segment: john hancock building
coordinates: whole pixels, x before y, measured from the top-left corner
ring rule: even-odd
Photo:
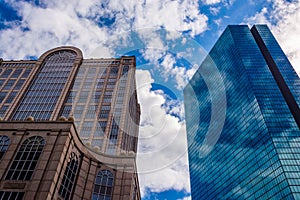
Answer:
[[[46,52],[37,60],[6,61],[1,58],[0,65],[0,176],[0,199],[4,200],[13,199],[54,199],[133,200],[140,199],[140,193],[135,160],[138,140],[138,130],[140,111],[136,93],[135,76],[135,57],[125,56],[115,59],[83,59],[82,53],[78,48],[65,46],[53,49]]]
[[[227,27],[184,90],[188,141],[189,164],[192,199],[300,199],[300,114],[299,110],[300,98],[300,80],[290,63],[272,34],[266,25],[256,25],[249,29],[247,25],[235,25]]]

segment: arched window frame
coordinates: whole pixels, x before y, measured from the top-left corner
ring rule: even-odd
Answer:
[[[10,138],[8,136],[4,135],[0,135],[0,159],[1,161],[4,156],[10,144]]]
[[[59,194],[63,199],[68,200],[71,198],[71,194],[73,193],[75,183],[75,179],[78,171],[79,160],[77,155],[73,152],[72,152],[70,156],[69,160],[66,167],[62,182],[61,183],[59,191]]]
[[[19,148],[17,153],[9,169],[5,179],[8,180],[21,180],[26,181],[30,180],[41,155],[46,142],[45,141],[43,137],[39,136],[33,136],[31,137],[26,139]]]
[[[114,182],[114,174],[109,170],[106,169],[104,170],[99,171],[97,175],[94,183],[94,187],[92,196],[92,200],[111,200],[112,198]]]

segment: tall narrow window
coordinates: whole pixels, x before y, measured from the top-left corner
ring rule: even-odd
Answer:
[[[103,170],[99,172],[98,173],[95,181],[93,194],[92,199],[93,200],[111,200],[112,198],[112,191],[114,179],[113,173],[111,171],[107,170]]]
[[[62,182],[59,191],[59,195],[64,198],[62,199],[69,200],[71,197],[71,195],[73,191],[75,183],[75,178],[77,173],[78,167],[78,158],[77,156],[73,151],[70,156],[70,159],[67,165]]]
[[[10,143],[10,141],[9,137],[4,135],[0,135],[0,160],[2,159],[4,155],[7,150]]]
[[[30,180],[32,175],[34,171],[40,156],[45,145],[45,141],[42,137],[38,136],[34,136],[25,140],[21,146],[20,147],[13,161],[7,174],[5,179],[8,180]]]

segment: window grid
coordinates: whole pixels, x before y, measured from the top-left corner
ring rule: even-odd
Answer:
[[[8,108],[8,106],[2,106],[0,109],[0,117],[3,117],[6,112]]]
[[[93,193],[92,200],[111,200],[112,198],[112,192],[114,181],[114,177],[112,172],[108,170],[102,170],[99,172],[98,173],[95,181]]]
[[[16,192],[4,191],[0,191],[0,200],[22,200],[24,195],[24,192]]]
[[[110,152],[109,154],[116,154],[118,146],[117,143],[119,131],[119,127],[109,125],[107,128],[107,121],[111,121],[112,115],[116,119],[115,123],[120,124],[121,118],[123,118],[122,112],[124,108],[124,98],[127,94],[125,90],[128,90],[128,85],[133,83],[128,81],[128,74],[130,67],[129,65],[123,65],[118,61],[119,65],[109,66],[104,66],[102,61],[93,61],[93,64],[84,59],[83,62],[79,69],[73,86],[67,100],[64,104],[64,108],[62,113],[65,117],[69,113],[73,115],[78,126],[79,134],[82,139],[92,141],[95,139],[104,139],[103,144],[101,147],[102,152]],[[94,122],[91,128],[85,127],[86,122]],[[103,138],[106,132],[107,136]],[[108,151],[105,150],[109,147]],[[81,109],[77,107],[83,107]]]
[[[30,180],[32,175],[34,171],[40,156],[45,145],[45,140],[40,136],[34,136],[25,140],[21,146],[20,147],[13,161],[7,174],[5,179],[8,180]]]
[[[78,158],[77,156],[73,151],[70,156],[70,159],[67,165],[62,182],[59,190],[59,194],[63,199],[67,200],[71,198],[71,195],[73,191],[75,182],[75,178],[78,170]]]
[[[40,71],[35,78],[33,84],[29,88],[25,96],[22,100],[16,111],[13,116],[13,120],[22,120],[29,116],[33,116],[37,120],[49,120],[59,97],[68,79],[68,77],[71,72],[76,53],[72,51],[58,51],[48,56],[45,60]]]

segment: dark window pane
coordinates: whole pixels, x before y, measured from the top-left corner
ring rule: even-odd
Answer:
[[[44,148],[37,148],[37,146],[42,147],[44,147],[45,143],[45,141],[42,137],[38,136],[34,136],[25,140],[20,147],[13,161],[5,178],[7,180],[30,180],[38,160],[40,156],[43,149]],[[33,156],[36,155],[38,156]]]

